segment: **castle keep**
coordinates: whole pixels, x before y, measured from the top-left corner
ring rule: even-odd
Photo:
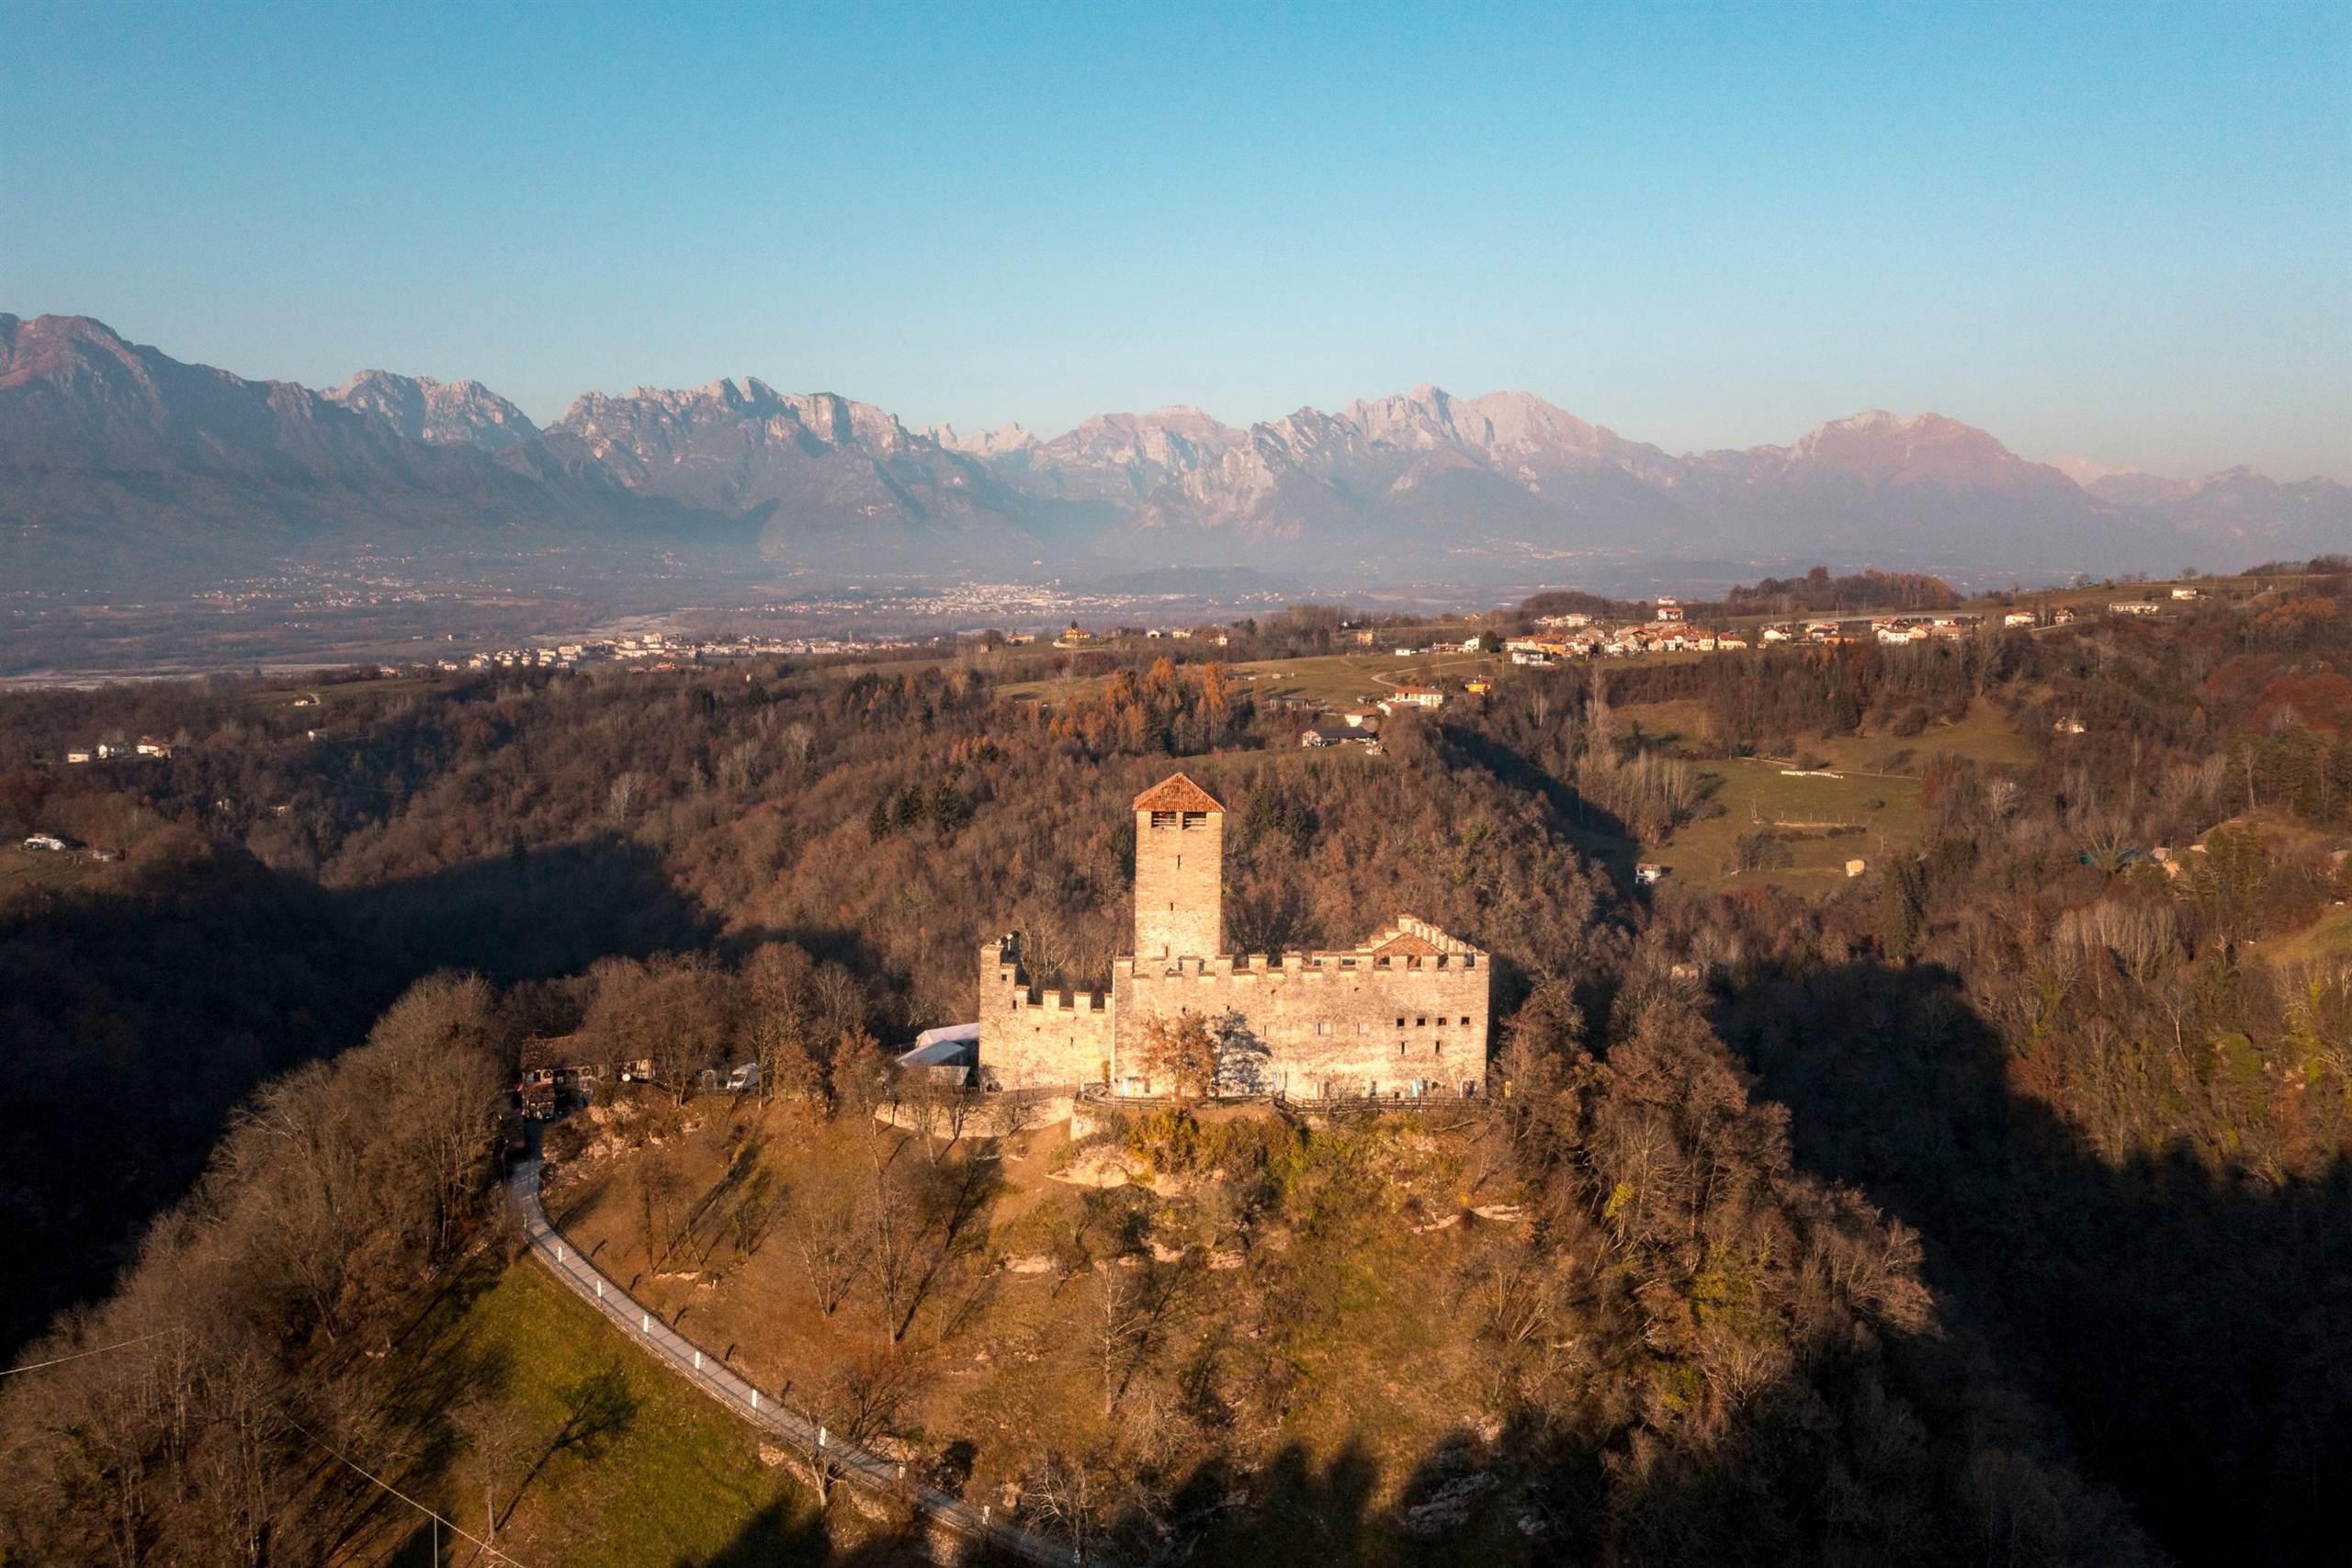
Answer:
[[[1169,1093],[1172,1086],[1140,1048],[1150,1021],[1202,1015],[1223,1040],[1221,1076],[1227,1092],[1278,1092],[1294,1099],[1476,1093],[1486,1071],[1490,976],[1487,953],[1423,922],[1400,915],[1351,950],[1252,954],[1225,953],[1222,919],[1223,805],[1200,785],[1178,773],[1136,797],[1134,952],[1116,957],[1109,993],[1044,992],[1023,967],[1017,933],[985,942],[979,953],[979,1067],[983,1081],[1006,1089],[1097,1084],[1126,1096]]]

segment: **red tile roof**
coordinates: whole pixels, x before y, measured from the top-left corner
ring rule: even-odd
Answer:
[[[1226,809],[1218,800],[1183,773],[1178,772],[1135,797],[1132,808],[1137,811],[1222,812]]]

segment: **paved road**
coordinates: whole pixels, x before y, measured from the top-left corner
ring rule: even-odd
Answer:
[[[533,1154],[514,1166],[508,1179],[509,1196],[535,1258],[650,1354],[743,1419],[791,1444],[813,1461],[820,1450],[818,1424],[781,1405],[682,1336],[586,1260],[548,1221],[540,1198],[540,1165],[534,1138]],[[1027,1561],[1055,1568],[1073,1568],[1083,1560],[1069,1548],[1014,1526],[985,1517],[981,1510],[935,1489],[901,1478],[902,1466],[831,1438],[820,1451],[837,1476],[879,1494],[904,1497],[927,1517],[958,1534]]]

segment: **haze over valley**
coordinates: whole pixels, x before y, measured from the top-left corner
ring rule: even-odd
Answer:
[[[979,578],[1175,594],[1186,607],[1218,608],[1250,592],[1471,593],[1556,587],[1694,592],[1811,562],[1938,571],[1960,582],[2053,581],[2075,572],[2220,569],[2314,554],[2352,540],[2352,489],[2328,479],[2276,479],[2243,468],[2188,480],[2030,462],[1989,433],[1933,412],[1866,412],[1828,421],[1780,446],[1671,454],[1515,390],[1461,398],[1431,386],[1239,428],[1192,407],[1098,415],[1058,435],[910,428],[888,411],[830,392],[780,392],[758,378],[580,398],[544,429],[483,383],[367,370],[331,389],[250,379],[131,342],[89,318],[0,316],[0,563],[17,629],[70,661],[72,608],[235,596],[253,581],[381,561],[400,587],[519,601],[483,619],[513,632],[536,628],[527,600],[554,596],[560,620],[805,598],[863,581],[916,590]]]

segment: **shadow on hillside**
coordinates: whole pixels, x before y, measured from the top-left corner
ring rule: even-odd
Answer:
[[[2317,1181],[2278,1185],[2212,1177],[2184,1147],[2109,1166],[2041,1102],[2009,1092],[2002,1041],[1969,1007],[1949,971],[1858,964],[1747,976],[1716,1002],[1722,1035],[1760,1077],[1763,1092],[1789,1107],[1799,1164],[1857,1187],[1924,1235],[1929,1280],[1990,1345],[2009,1376],[2064,1416],[2084,1471],[2117,1488],[2165,1549],[2185,1561],[2309,1562],[2342,1551],[2341,1499],[2352,1486],[2352,1165],[2340,1159]]]
[[[447,968],[477,970],[498,985],[582,971],[605,955],[643,956],[707,945],[717,934],[718,921],[674,886],[659,853],[634,841],[605,836],[459,865],[338,894],[363,939],[381,949],[395,971],[412,977]]]
[[[1647,902],[1649,890],[1637,882],[1638,837],[1620,817],[1587,798],[1576,788],[1517,750],[1481,731],[1448,727],[1446,741],[1510,788],[1543,798],[1551,807],[1577,852],[1607,873],[1620,897],[1629,902]]]
[[[106,1292],[153,1218],[192,1190],[233,1108],[270,1077],[360,1042],[377,1017],[410,983],[439,968],[477,969],[501,982],[577,972],[610,953],[636,956],[707,942],[717,923],[671,885],[658,854],[626,840],[601,839],[456,866],[369,888],[333,891],[224,846],[149,865],[120,888],[62,897],[0,920],[0,1033],[11,1055],[0,1084],[0,1251],[44,1261],[0,1298],[0,1364],[64,1307]]]
[[[826,1514],[797,1509],[785,1499],[763,1507],[728,1544],[707,1557],[683,1555],[675,1559],[675,1568],[766,1568],[786,1564],[822,1565],[826,1568],[922,1568],[936,1560],[923,1550],[919,1536],[876,1540],[844,1547],[833,1542]],[[966,1561],[987,1562],[993,1559],[976,1557]],[[834,1506],[846,1511],[845,1501]]]

